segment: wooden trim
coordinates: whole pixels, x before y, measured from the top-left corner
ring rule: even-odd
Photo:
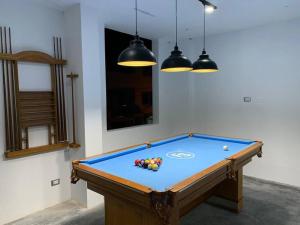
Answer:
[[[95,175],[101,178],[106,178],[104,179],[110,180],[114,182],[140,191],[145,193],[149,193],[153,191],[152,190],[151,188],[134,182],[117,176],[107,173],[103,171],[92,168],[85,165],[79,164],[78,161],[74,161],[73,164],[73,169],[77,170],[77,172],[80,171],[86,173],[93,174],[94,177]]]
[[[19,158],[34,155],[49,152],[60,150],[64,149],[64,148],[68,147],[68,142],[63,142],[65,143],[62,143],[50,145],[35,147],[22,150],[7,152],[5,152],[5,157],[8,159]]]
[[[233,155],[232,156],[227,158],[229,160],[235,160],[240,159],[238,160],[243,159],[249,157],[251,157],[259,153],[260,152],[263,145],[263,143],[261,142],[256,142],[255,144],[250,146],[244,150],[241,151]]]
[[[1,53],[0,55],[0,59],[3,60],[18,61],[29,62],[42,63],[55,65],[54,64],[60,65],[64,65],[68,62],[66,60],[58,59],[55,58],[45,53],[38,51],[24,51],[13,54],[7,53]]]

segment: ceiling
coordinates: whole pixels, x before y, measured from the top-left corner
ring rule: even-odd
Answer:
[[[213,3],[218,6],[218,10],[212,14],[207,15],[207,34],[215,34],[250,28],[280,21],[290,20],[298,17],[300,18],[300,0],[209,0]],[[104,20],[107,27],[130,33],[134,33],[134,0],[32,0],[34,1],[62,11],[75,4],[81,2],[99,10],[99,14],[103,15]],[[138,8],[146,13],[139,13],[139,32],[142,36],[154,39],[164,37],[170,37],[174,34],[175,6],[175,0],[138,0]],[[203,12],[202,6],[198,0],[178,0],[179,38],[188,38],[202,35]]]

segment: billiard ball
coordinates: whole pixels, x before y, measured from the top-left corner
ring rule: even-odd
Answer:
[[[154,164],[149,164],[148,167],[149,170],[151,170]]]
[[[228,146],[224,145],[226,146],[223,146],[223,150],[228,151]]]
[[[152,170],[155,171],[157,171],[159,167],[157,164],[153,164],[152,166]]]
[[[140,162],[140,160],[135,160],[135,166],[139,166]]]

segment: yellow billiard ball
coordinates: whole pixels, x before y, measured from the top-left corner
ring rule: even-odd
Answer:
[[[158,165],[156,164],[152,164],[152,169],[153,171],[157,171],[158,169]]]

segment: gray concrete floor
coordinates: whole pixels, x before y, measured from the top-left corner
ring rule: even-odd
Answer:
[[[244,208],[240,214],[235,214],[223,209],[214,207],[208,204],[202,204],[181,219],[181,225],[300,225],[300,189],[251,178],[245,178],[244,187]],[[52,207],[19,220],[6,225],[104,225],[104,211],[103,206],[88,210],[80,207],[74,202],[71,201]]]

